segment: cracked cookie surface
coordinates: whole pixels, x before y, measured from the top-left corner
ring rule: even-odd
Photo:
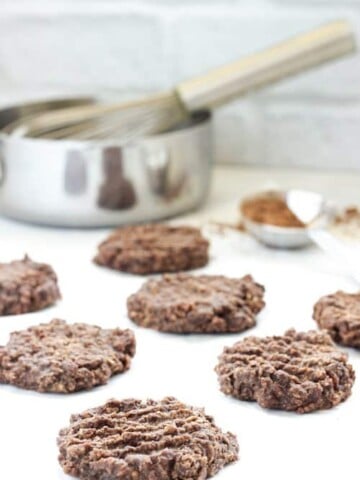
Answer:
[[[135,337],[131,331],[118,329],[106,330],[96,326],[85,324],[68,324],[62,320],[55,319],[47,324],[41,324],[22,331],[13,332],[7,345],[0,348],[0,383],[8,383],[22,388],[41,392],[64,393],[70,393],[81,390],[87,390],[99,385],[105,384],[111,376],[129,370],[131,359],[135,353]]]
[[[337,348],[329,335],[325,332],[312,331],[304,333],[298,333],[294,330],[289,330],[283,336],[263,337],[248,337],[232,346],[225,348],[219,360],[216,370],[222,392],[241,400],[250,401],[255,401],[264,408],[278,409],[303,413],[332,408],[347,399],[350,395],[355,376],[352,366],[347,362],[348,356]]]
[[[314,306],[313,318],[321,329],[327,330],[335,342],[344,345],[360,349],[360,293],[351,294],[339,291],[334,294],[322,297]]]
[[[209,259],[208,255],[209,243],[202,235],[199,229],[186,226],[172,226],[161,224],[146,224],[148,225],[128,226],[117,229],[104,241],[99,245],[97,254],[94,260],[98,265],[121,271],[143,275],[157,273],[176,272],[199,268],[205,266]]]
[[[0,315],[15,315],[37,311],[47,307],[55,303],[61,297],[57,281],[57,277],[52,267],[46,264],[34,262],[26,255],[23,260],[18,260],[7,263],[0,263]]]
[[[214,475],[226,465],[238,459],[238,446],[236,438],[233,434],[223,432],[215,425],[214,420],[201,409],[188,406],[171,397],[167,397],[160,401],[150,400],[144,401],[129,399],[121,401],[111,400],[102,406],[71,417],[70,426],[60,431],[58,442],[60,452],[59,461],[65,473],[86,480],[131,480],[135,479],[162,480],[203,480]]]
[[[249,275],[239,279],[228,278],[223,276],[212,276],[208,275],[194,276],[182,273],[183,274],[166,275],[159,279],[153,279],[146,282],[139,291],[128,298],[127,304],[129,317],[138,325],[164,332],[183,333],[229,333],[241,332],[254,326],[256,322],[256,314],[260,312],[265,304],[263,300],[264,292],[264,287],[254,282],[253,278]]]

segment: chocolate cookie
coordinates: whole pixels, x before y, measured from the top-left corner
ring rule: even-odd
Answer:
[[[334,341],[340,344],[357,348],[360,348],[360,293],[354,294],[350,294],[340,291],[334,294],[322,297],[314,306],[313,318],[321,329],[326,329],[332,337]]]
[[[266,338],[249,337],[224,350],[223,354],[219,358],[219,363],[216,369],[219,379],[221,390],[226,394],[242,400],[255,401],[264,408],[278,409],[303,413],[332,408],[348,398],[355,379],[355,374],[351,365],[347,363],[348,356],[336,348],[327,332],[316,332],[298,333],[293,330],[289,330],[282,336],[264,337]]]
[[[57,282],[57,277],[50,265],[33,262],[29,257],[25,256],[23,260],[15,261],[8,263],[0,263],[0,315],[13,315],[26,313],[40,310],[53,304],[60,298],[60,294]]]
[[[8,344],[0,349],[0,382],[15,385],[22,388],[40,392],[71,393],[76,391],[89,389],[98,385],[105,384],[111,376],[125,371],[129,368],[131,360],[135,352],[135,339],[132,331],[119,329],[105,330],[99,327],[85,324],[76,324],[70,325],[62,320],[54,319],[50,323],[32,327],[26,330],[12,333]]]
[[[184,333],[209,333],[240,332],[255,325],[256,321],[256,315],[264,306],[264,287],[254,282],[250,275],[240,279],[234,279],[221,276],[194,276],[186,274],[175,274],[173,275],[166,275],[160,279],[153,279],[146,282],[139,291],[128,298],[127,304],[129,317],[137,324],[141,326],[165,332]]]
[[[149,225],[129,226],[123,227],[113,232],[104,242],[99,245],[98,252],[94,260],[97,264],[117,270],[138,274],[146,274],[168,272],[176,272],[203,267],[208,261],[208,251],[209,243],[202,235],[199,229],[191,227],[176,227],[160,224],[147,224]]]
[[[203,410],[185,405],[174,398],[169,397],[159,401],[150,400],[142,401],[131,399],[121,401],[111,400],[102,406],[71,417],[70,426],[60,431],[58,445],[60,450],[59,461],[65,473],[86,480],[197,480],[203,480],[214,475],[226,465],[238,459],[238,444],[235,436],[230,433],[223,433],[215,424],[212,417],[206,415]]]

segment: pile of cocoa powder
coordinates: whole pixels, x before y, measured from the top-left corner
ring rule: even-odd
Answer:
[[[240,205],[240,209],[243,216],[254,222],[276,226],[282,227],[301,228],[305,226],[291,211],[288,207],[281,193],[279,192],[273,192],[269,191],[250,198],[245,199]]]

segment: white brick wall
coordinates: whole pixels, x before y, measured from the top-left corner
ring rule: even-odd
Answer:
[[[0,102],[9,104],[18,99],[56,94],[98,91],[113,92],[126,89],[153,90],[167,88],[178,80],[194,75],[312,27],[338,17],[351,19],[360,40],[360,0],[67,0],[0,0]],[[286,82],[222,110],[216,117],[216,153],[219,161],[255,164],[353,168],[360,169],[360,55]]]

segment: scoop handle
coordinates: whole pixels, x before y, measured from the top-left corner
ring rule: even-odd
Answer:
[[[345,245],[347,244],[340,240],[327,230],[315,228],[309,228],[307,231],[309,236],[321,249],[335,260],[349,275],[355,281],[360,285],[360,275],[359,266],[356,255],[354,255],[354,247]]]
[[[227,103],[252,91],[257,90],[299,73],[344,56],[356,50],[356,44],[355,37],[349,22],[340,20],[325,25],[278,44],[273,47],[246,57],[235,62],[216,69],[206,74],[179,84],[177,88],[177,92],[182,102],[189,111],[205,108],[213,108]]]

